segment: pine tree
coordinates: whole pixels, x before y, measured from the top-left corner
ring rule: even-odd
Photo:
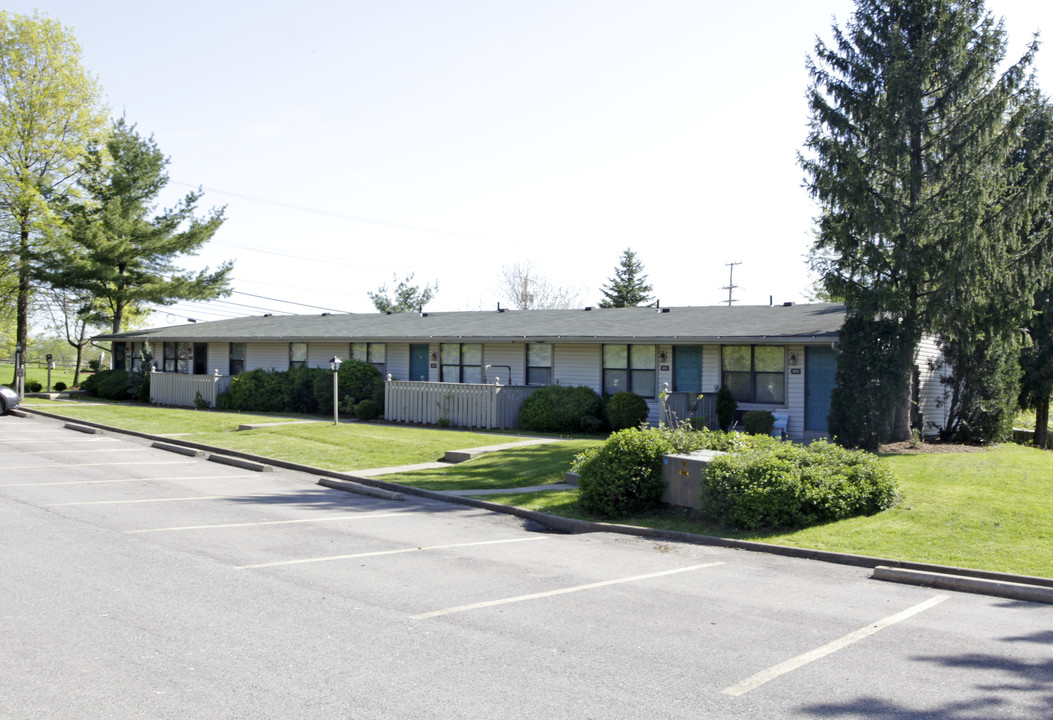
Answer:
[[[887,390],[908,399],[913,351],[924,332],[940,334],[948,342],[967,342],[976,323],[992,328],[1025,321],[1042,254],[1022,245],[1019,231],[1039,188],[1019,181],[1008,159],[1019,142],[1033,81],[1029,72],[1036,46],[1033,42],[1024,56],[999,75],[1006,44],[1003,28],[987,13],[981,0],[857,0],[854,15],[844,31],[834,25],[834,48],[819,42],[809,68],[813,81],[810,91],[811,129],[801,161],[810,193],[822,207],[811,261],[827,291],[867,318],[895,318],[904,352],[899,353],[898,381]],[[892,434],[897,441],[909,437],[909,402],[899,402]]]
[[[203,219],[194,215],[201,192],[189,192],[178,204],[151,217],[156,197],[169,182],[165,169],[169,162],[151,138],[143,138],[123,118],[115,121],[106,142],[90,147],[80,182],[88,200],[68,206],[68,231],[66,251],[45,269],[44,276],[56,285],[89,293],[95,300],[86,317],[91,323],[111,326],[113,332],[120,332],[125,316],[150,304],[165,304],[180,300],[204,300],[229,295],[229,276],[233,264],[227,261],[218,270],[184,271],[175,262],[182,256],[194,255],[223,224],[223,209],[214,209]]]
[[[603,308],[613,308],[636,307],[643,305],[650,305],[652,301],[651,295],[652,287],[647,282],[647,276],[643,274],[643,266],[631,249],[626,249],[622,254],[619,265],[614,269],[614,277],[608,279],[608,284],[601,288],[601,292],[604,297],[598,305]]]

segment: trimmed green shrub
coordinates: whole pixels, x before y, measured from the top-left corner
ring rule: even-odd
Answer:
[[[276,372],[254,370],[242,373],[232,378],[228,398],[217,398],[217,407],[222,402],[228,409],[241,411],[331,415],[333,411],[333,372],[327,368],[312,368],[302,367]],[[366,399],[373,400],[383,407],[384,383],[380,372],[370,364],[355,360],[342,362],[338,376],[338,399],[340,410],[352,408]]]
[[[730,391],[726,386],[722,386],[717,394],[715,411],[716,410],[718,425],[721,431],[729,431],[734,423],[734,416],[737,409],[737,402]]]
[[[30,392],[37,393],[42,391],[43,387],[42,383],[38,381],[33,381],[28,384],[28,388]]]
[[[231,402],[231,394],[228,390],[218,394],[216,398],[216,406],[218,410],[225,411],[229,411],[232,409]]]
[[[341,409],[348,407],[353,408],[367,398],[375,401],[380,405],[382,413],[384,398],[384,382],[382,374],[373,365],[363,361],[351,359],[341,364],[338,376],[338,402]],[[327,369],[316,369],[314,380],[313,391],[317,405],[317,412],[328,415],[332,413],[333,403],[332,372]]]
[[[707,468],[702,485],[702,508],[711,518],[728,526],[746,530],[781,527],[797,528],[878,512],[891,506],[897,496],[897,487],[891,472],[879,458],[866,452],[848,450],[824,441],[816,441],[807,446],[784,443],[763,444],[751,450],[717,457]]]
[[[112,400],[127,400],[137,397],[142,378],[140,374],[128,371],[118,370],[102,370],[86,378],[81,387],[87,395]]]
[[[621,391],[614,394],[606,404],[606,410],[607,418],[611,428],[615,431],[639,426],[646,422],[650,411],[646,401],[639,395],[630,391]]]
[[[380,416],[383,411],[382,405],[372,398],[366,398],[355,405],[354,408],[355,415],[362,421],[368,421]]]
[[[754,410],[744,413],[743,418],[743,428],[746,433],[753,435],[768,435],[773,431],[775,419],[774,416],[770,411],[764,410]]]
[[[55,383],[53,387],[56,392],[62,392],[66,390],[68,386],[64,382],[60,381]]]
[[[661,457],[672,451],[666,433],[657,428],[646,429],[630,428],[613,433],[604,444],[590,452],[582,453],[573,465],[579,474],[579,503],[584,510],[609,519],[653,508],[660,503],[664,487],[661,475]]]
[[[136,373],[136,380],[138,384],[137,390],[135,392],[135,397],[140,401],[146,403],[150,403],[150,387],[151,375],[148,371],[144,373]]]
[[[519,422],[522,429],[538,432],[573,433],[593,431],[600,421],[603,407],[602,399],[596,391],[586,386],[573,387],[569,386],[551,385],[539,389],[525,399],[520,409]]]

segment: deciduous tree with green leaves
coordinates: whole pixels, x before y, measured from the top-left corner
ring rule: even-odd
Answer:
[[[830,296],[841,298],[862,317],[895,319],[900,337],[898,381],[886,390],[904,400],[897,404],[891,439],[909,438],[909,391],[914,351],[923,333],[936,333],[948,341],[969,342],[968,332],[979,321],[985,329],[1023,323],[1030,313],[1030,300],[1044,257],[1039,247],[1023,242],[1020,230],[1041,187],[1024,181],[1010,160],[1029,112],[1033,85],[1030,68],[1037,45],[1033,42],[1022,57],[1001,71],[1007,42],[1003,28],[985,9],[982,0],[857,0],[855,11],[844,29],[833,26],[833,47],[819,41],[809,63],[811,128],[801,160],[809,191],[822,208],[811,260]]]
[[[617,308],[646,306],[651,304],[653,300],[651,294],[653,287],[647,283],[647,277],[643,272],[643,266],[631,249],[626,249],[621,256],[619,264],[614,271],[614,276],[608,279],[608,284],[600,288],[603,297],[598,306],[605,308]]]
[[[99,136],[106,128],[100,86],[81,64],[81,50],[72,33],[60,23],[38,13],[29,17],[0,10],[0,249],[9,256],[18,283],[15,292],[16,342],[27,347],[30,302],[35,288],[34,271],[42,257],[53,255],[57,222],[54,209],[54,201],[69,191],[78,172],[79,163],[90,140]]]
[[[386,284],[381,286],[376,292],[367,291],[368,296],[378,311],[388,313],[413,312],[422,308],[433,299],[438,290],[438,281],[431,286],[426,285],[422,287],[411,284],[415,273],[410,273],[405,279],[400,281],[397,276],[393,276],[393,280],[397,283],[394,289],[390,292]],[[393,297],[388,293],[393,292]]]
[[[114,333],[120,332],[126,313],[139,311],[147,304],[163,305],[179,300],[205,300],[228,295],[232,262],[224,262],[217,270],[183,271],[176,262],[194,254],[213,237],[224,221],[222,208],[211,210],[203,219],[195,214],[201,191],[189,192],[178,204],[151,217],[157,196],[168,183],[166,168],[169,162],[152,137],[144,138],[122,118],[115,121],[105,142],[90,146],[79,182],[87,201],[69,205],[65,253],[47,266],[44,276],[59,286],[86,292],[95,299],[85,315],[90,323],[110,326]]]

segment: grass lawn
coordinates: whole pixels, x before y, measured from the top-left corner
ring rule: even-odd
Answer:
[[[563,442],[510,449],[481,456],[468,462],[440,469],[415,471],[398,475],[384,475],[382,480],[433,490],[495,489],[513,488],[562,482],[574,456],[589,447],[599,444],[600,440],[567,440]]]
[[[342,423],[337,426],[317,416],[254,415],[226,412],[163,408],[132,404],[48,401],[31,399],[24,406],[77,419],[159,435],[178,435],[181,439],[339,471],[384,467],[435,461],[447,451],[511,442],[524,439],[515,436],[361,423]],[[236,432],[240,424],[272,423],[273,427]],[[298,420],[311,420],[304,424],[280,424]]]
[[[619,519],[620,523],[832,551],[1042,576],[1053,577],[1053,452],[1015,445],[1004,445],[985,452],[897,455],[884,457],[899,480],[901,499],[893,508],[874,516],[855,518],[797,531],[734,532],[675,511],[667,510]],[[485,499],[573,518],[599,520],[576,507],[577,491],[545,493],[513,493]]]

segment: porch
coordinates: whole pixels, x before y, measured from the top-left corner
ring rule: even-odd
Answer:
[[[181,407],[196,407],[198,394],[209,408],[216,408],[216,397],[230,388],[231,377],[227,375],[220,375],[217,370],[212,374],[196,375],[175,373],[157,372],[155,368],[151,368],[150,379],[150,402],[157,405]]]
[[[492,429],[517,429],[520,406],[538,388],[531,386],[512,386],[491,384],[445,383],[388,380],[385,384],[385,419],[396,422],[436,424],[446,420],[453,426]]]
[[[717,429],[716,408],[716,393],[703,394],[684,392],[666,392],[661,403],[661,422],[670,427],[675,427],[694,418],[699,418],[708,429]]]

